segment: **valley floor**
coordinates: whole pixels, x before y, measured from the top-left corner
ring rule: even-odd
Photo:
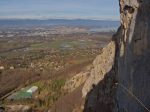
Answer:
[[[0,94],[1,100],[0,104],[8,109],[19,109],[18,104],[23,106],[27,105],[29,110],[31,109],[38,112],[42,111],[47,110],[54,112],[72,112],[70,111],[77,112],[83,110],[83,107],[78,107],[85,103],[81,96],[81,89],[85,81],[89,75],[89,71],[91,70],[91,65],[96,56],[101,53],[101,49],[110,41],[111,34],[101,34],[103,35],[95,34],[80,34],[72,35],[68,34],[66,35],[54,35],[53,34],[51,38],[37,37],[24,38],[20,37],[0,38],[1,47],[0,50]],[[28,99],[14,100],[9,100],[7,99],[10,95],[17,94],[18,91],[22,91],[23,88],[28,88],[33,86],[38,87],[38,93],[35,98]]]

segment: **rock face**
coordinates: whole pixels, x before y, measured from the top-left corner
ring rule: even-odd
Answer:
[[[93,86],[98,84],[98,83],[104,79],[105,74],[111,70],[112,68],[113,62],[114,64],[115,50],[115,44],[116,43],[112,42],[110,43],[103,49],[101,54],[97,56],[95,60],[93,62],[93,69],[92,69],[89,77],[85,83],[83,88],[82,91],[83,97],[85,97],[90,90],[93,89]]]
[[[116,45],[117,45],[116,64],[115,66],[116,70],[118,83],[116,97],[117,110],[120,112],[143,112],[149,111],[143,106],[145,106],[150,109],[150,68],[149,70],[150,64],[150,49],[149,51],[150,45],[150,14],[150,0],[120,0],[121,25],[120,29],[117,36]],[[135,98],[136,96],[140,102]],[[142,102],[142,104],[139,103]],[[129,93],[131,92],[132,94]]]
[[[103,50],[102,54],[97,57],[93,63],[94,67],[92,71],[90,76],[86,82],[82,90],[83,96],[86,96],[85,112],[150,112],[150,57],[150,0],[119,0],[120,5],[121,25],[113,39],[114,39],[115,45],[110,45],[110,44],[105,48]],[[115,49],[110,49],[114,46]],[[114,61],[114,65],[112,65],[113,63]]]
[[[86,97],[86,102],[84,108],[84,112],[112,112],[114,104],[114,89],[115,89],[113,85],[115,81],[114,80],[114,71],[112,71],[113,66],[114,62],[115,54],[115,42],[111,42],[104,48],[103,49],[101,54],[97,56],[93,63],[93,69],[92,69],[89,77],[86,81],[83,87],[82,92],[82,96],[85,97]]]
[[[77,74],[69,80],[68,81],[67,80],[63,89],[69,92],[72,92],[79,87],[84,84],[84,83],[88,77],[89,73],[89,71],[85,71],[87,72],[81,72]]]

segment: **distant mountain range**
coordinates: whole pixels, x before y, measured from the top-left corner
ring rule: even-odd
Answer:
[[[2,26],[9,27],[15,27],[20,26],[18,27],[29,26],[29,27],[36,26],[80,26],[91,27],[106,28],[118,27],[120,24],[120,22],[119,21],[103,20],[89,20],[77,19],[73,20],[59,19],[54,19],[42,20],[26,19],[12,19],[2,20],[1,18],[0,23],[0,27],[4,27]]]

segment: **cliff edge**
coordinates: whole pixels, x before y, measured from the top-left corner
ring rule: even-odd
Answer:
[[[117,87],[116,93],[116,97],[117,111],[122,112],[147,112],[150,107],[150,73],[150,68],[149,70],[150,64],[150,49],[149,51],[150,43],[150,14],[150,1],[148,0],[120,0],[121,25],[120,30],[118,33],[118,36],[116,36],[117,51],[116,58],[116,78],[118,82]]]
[[[87,112],[150,112],[150,68],[149,70],[150,64],[150,31],[150,0],[119,0],[120,8],[121,25],[116,34],[114,35],[113,40],[105,49],[104,47],[102,54],[96,58],[93,64],[93,68],[90,76],[87,80],[82,90],[83,96],[86,96],[86,101],[84,111]]]

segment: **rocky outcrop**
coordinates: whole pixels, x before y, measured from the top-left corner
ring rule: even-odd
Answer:
[[[66,81],[65,85],[63,89],[68,92],[70,92],[68,93],[72,92],[79,87],[84,84],[84,83],[88,77],[89,75],[89,71],[84,71],[86,72],[81,72],[77,74],[67,81]]]
[[[115,50],[115,44],[116,43],[113,42],[109,43],[106,47],[102,49],[102,53],[96,57],[96,58],[93,62],[93,69],[92,69],[89,77],[85,83],[83,88],[82,91],[83,97],[85,97],[90,90],[93,89],[93,86],[98,84],[98,83],[104,79],[105,74],[109,72],[112,68],[113,62],[114,64]]]
[[[120,29],[116,38],[117,51],[116,58],[116,64],[115,66],[118,84],[117,82],[117,90],[116,97],[117,111],[122,112],[143,112],[149,111],[145,108],[150,108],[150,96],[149,98],[150,92],[150,68],[149,70],[150,64],[150,52],[149,48],[150,46],[150,37],[149,39],[150,34],[149,29],[150,31],[150,1],[148,0],[120,0],[121,25]]]
[[[114,104],[114,99],[113,101],[115,87],[114,84],[115,80],[114,75],[114,71],[112,71],[113,65],[114,65],[115,51],[115,42],[111,42],[104,48],[103,49],[101,54],[97,56],[93,63],[93,69],[92,69],[89,77],[85,83],[82,90],[82,96],[85,97],[86,95],[86,100],[84,108],[84,112],[112,112]]]
[[[121,25],[116,34],[113,38],[116,45],[111,45],[115,49],[111,49],[110,43],[105,49],[104,47],[102,54],[98,56],[95,60],[93,64],[94,68],[92,69],[90,77],[88,78],[82,91],[84,96],[86,96],[85,112],[150,112],[150,72],[150,68],[149,70],[150,64],[150,34],[150,0],[119,0],[120,5]]]

